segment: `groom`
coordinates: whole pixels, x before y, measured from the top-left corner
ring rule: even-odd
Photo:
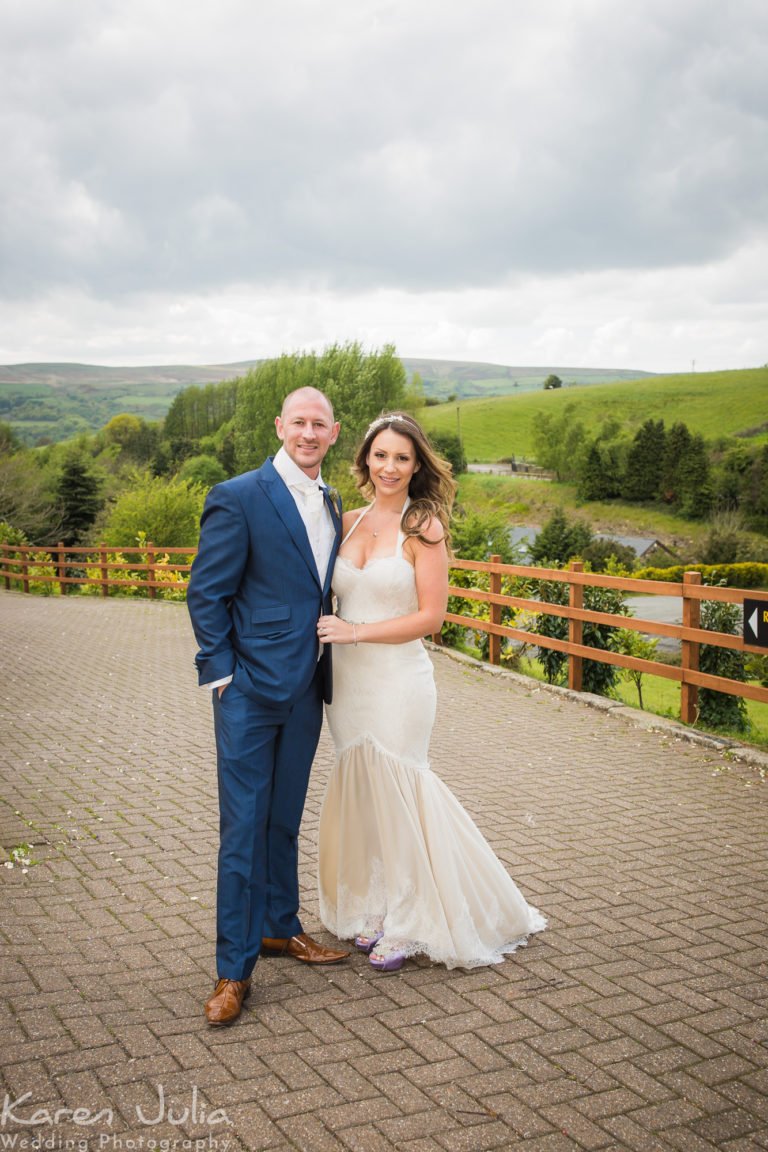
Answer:
[[[341,520],[320,480],[320,464],[340,432],[329,400],[315,388],[302,388],[288,395],[274,424],[283,446],[262,467],[213,487],[206,500],[197,555],[192,570],[186,599],[199,649],[196,659],[200,684],[212,690],[217,755],[220,826],[217,891],[217,984],[204,1009],[209,1025],[229,1025],[239,1016],[258,956],[288,956],[308,964],[330,964],[344,959],[349,953],[329,950],[304,934],[299,920],[298,836],[310,771],[321,729],[323,700],[331,701],[331,648],[319,651],[316,630],[318,616],[330,612],[331,571],[339,545]]]

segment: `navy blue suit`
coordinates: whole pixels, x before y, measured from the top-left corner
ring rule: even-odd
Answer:
[[[217,893],[217,977],[242,981],[251,975],[264,936],[283,939],[299,934],[298,836],[310,771],[322,723],[322,706],[332,695],[331,654],[329,645],[318,662],[317,619],[331,612],[330,580],[340,538],[341,519],[328,501],[336,532],[325,581],[322,587],[304,523],[289,490],[269,458],[261,468],[216,485],[207,497],[201,521],[199,548],[191,572],[187,602],[199,650],[196,660],[201,685],[234,676],[221,695],[212,691],[217,752],[220,823]]]

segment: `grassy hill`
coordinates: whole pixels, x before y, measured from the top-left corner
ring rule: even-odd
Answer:
[[[23,441],[33,445],[43,438],[60,441],[99,430],[120,412],[132,413],[151,421],[163,419],[175,395],[184,388],[235,379],[259,363],[258,359],[224,364],[201,366],[110,367],[77,363],[31,363],[0,366],[0,419],[10,423]],[[580,369],[541,367],[516,367],[470,362],[402,358],[409,380],[418,372],[426,397],[444,399],[454,394],[460,397],[514,394],[540,389],[547,376],[554,373],[567,383],[593,384],[649,374],[597,369]]]
[[[486,396],[513,395],[540,390],[548,376],[557,375],[565,385],[603,384],[650,377],[654,374],[638,371],[545,366],[541,367],[503,365],[463,361],[402,358],[402,362],[410,379],[417,372],[423,383],[425,396],[446,401],[450,395],[460,399]]]
[[[113,367],[73,363],[35,363],[0,366],[0,419],[10,423],[19,437],[27,443],[34,444],[42,437],[55,441],[65,440],[84,432],[92,433],[100,429],[119,413],[132,413],[151,421],[163,419],[176,393],[186,387],[221,382],[243,374],[259,361],[249,361],[222,365],[184,366]]]
[[[461,433],[470,460],[491,461],[507,456],[530,457],[532,421],[537,410],[554,410],[571,401],[576,404],[578,417],[590,428],[615,415],[633,430],[650,416],[663,417],[668,424],[679,418],[709,438],[722,434],[751,433],[765,437],[768,408],[768,368],[734,372],[664,376],[610,369],[581,369],[553,366],[530,367],[402,357],[408,378],[418,372],[427,398],[442,400],[453,395],[457,400],[424,409],[426,427]],[[187,366],[108,367],[73,363],[47,363],[0,366],[0,420],[8,422],[25,442],[32,444],[44,437],[57,441],[102,428],[116,413],[131,412],[152,421],[163,418],[173,398],[181,389],[235,378],[260,362],[252,360],[219,365]],[[542,384],[550,373],[559,376],[565,387],[544,393]]]
[[[710,440],[720,436],[742,436],[763,440],[768,439],[768,367],[715,373],[698,373],[648,377],[631,382],[617,382],[597,388],[568,387],[545,392],[541,389],[523,394],[468,400],[424,408],[420,414],[427,430],[460,434],[469,461],[492,462],[506,457],[531,458],[533,454],[533,422],[537,412],[561,412],[567,404],[574,404],[574,418],[596,433],[605,419],[617,419],[632,435],[647,418],[663,419],[668,427],[678,420]]]

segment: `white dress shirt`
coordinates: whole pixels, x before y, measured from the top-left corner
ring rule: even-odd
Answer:
[[[335,535],[335,529],[327,503],[323,495],[323,482],[319,472],[316,480],[312,480],[298,467],[282,446],[273,459],[274,467],[289,489],[305,525],[320,579],[321,585],[324,585],[331,551]],[[319,498],[314,494],[319,492]]]

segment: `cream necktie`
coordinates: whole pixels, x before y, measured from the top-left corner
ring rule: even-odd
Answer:
[[[313,523],[316,523],[320,518],[323,512],[324,502],[323,490],[320,485],[313,481],[307,481],[300,486],[308,513]]]
[[[302,516],[305,524],[310,545],[322,585],[325,581],[332,541],[327,535],[331,530],[330,519],[326,520],[324,490],[316,481],[308,480],[298,486],[304,502],[304,510]]]

